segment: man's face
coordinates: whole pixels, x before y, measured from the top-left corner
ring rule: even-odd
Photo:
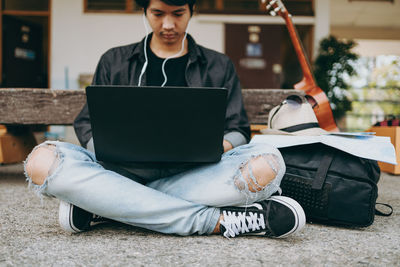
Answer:
[[[160,0],[151,0],[147,9],[147,17],[150,25],[153,31],[155,39],[163,45],[174,45],[182,41],[189,21],[191,17],[189,6],[188,4],[181,6],[174,6],[168,5]]]

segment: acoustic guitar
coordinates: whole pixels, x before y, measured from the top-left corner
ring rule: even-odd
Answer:
[[[294,89],[302,90],[316,101],[317,105],[314,107],[314,111],[318,120],[320,127],[328,131],[339,132],[339,130],[335,122],[328,98],[322,89],[317,86],[308,59],[305,55],[305,52],[291,18],[292,16],[287,10],[281,0],[262,0],[262,3],[265,4],[266,8],[272,16],[280,15],[285,20],[287,28],[302,70],[303,74],[303,78],[301,81],[294,85]]]

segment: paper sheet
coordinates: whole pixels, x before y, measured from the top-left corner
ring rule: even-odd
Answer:
[[[371,133],[346,133],[341,135],[335,134],[331,134],[315,136],[299,136],[277,135],[255,135],[252,139],[250,143],[265,143],[278,148],[299,145],[315,143],[322,143],[359,157],[385,162],[390,164],[397,165],[395,149],[389,137],[384,137],[371,135]]]

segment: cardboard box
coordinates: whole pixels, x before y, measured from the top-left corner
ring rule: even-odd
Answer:
[[[252,124],[250,125],[251,131],[251,139],[254,135],[261,134],[262,134],[261,131],[262,130],[267,128],[267,125]]]
[[[0,163],[16,163],[21,162],[26,159],[26,158],[36,144],[36,141],[32,133],[30,132],[19,135],[14,135],[0,129]]]
[[[375,132],[377,136],[385,136],[390,137],[391,141],[395,148],[397,161],[397,165],[394,165],[382,162],[378,162],[381,171],[386,172],[397,175],[400,174],[400,127],[398,126],[380,126],[378,127],[373,127],[368,130],[368,132]]]

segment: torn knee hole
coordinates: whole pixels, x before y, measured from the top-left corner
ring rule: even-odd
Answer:
[[[59,163],[59,157],[57,153],[54,145],[49,145],[45,146],[42,146],[33,151],[31,155],[26,163],[26,172],[28,176],[32,181],[34,183],[39,185],[43,184],[46,178],[53,173],[55,169]]]
[[[242,179],[238,179],[238,176],[235,180],[235,184],[239,190],[243,190],[247,187],[250,192],[255,192],[263,190],[276,176],[279,171],[279,162],[277,156],[270,154],[266,154],[264,155],[256,156],[241,166],[239,171]]]

